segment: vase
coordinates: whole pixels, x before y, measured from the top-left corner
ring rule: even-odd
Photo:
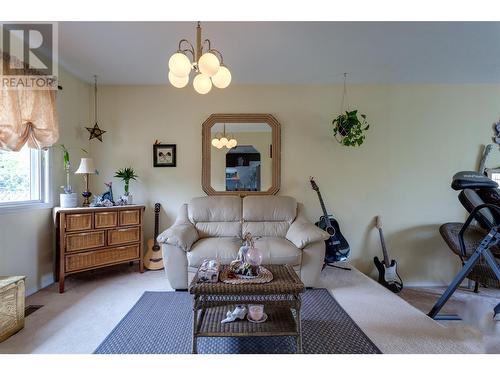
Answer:
[[[123,195],[122,194],[121,198],[125,203],[127,205],[132,205],[133,203],[133,198],[132,194],[128,193],[127,193]]]
[[[61,193],[60,196],[60,207],[63,208],[74,208],[78,206],[78,198],[77,193],[71,193],[67,194],[65,193]]]

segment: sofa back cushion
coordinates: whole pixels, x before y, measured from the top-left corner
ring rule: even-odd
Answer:
[[[207,197],[201,197],[192,199],[188,205],[188,215],[189,219],[195,226],[198,231],[200,238],[211,237],[241,237],[242,223],[241,225],[242,213],[241,197],[231,196],[209,196]]]
[[[297,203],[294,198],[286,196],[248,196],[243,198],[243,211],[242,209],[243,222],[242,233],[250,232],[253,236],[276,237],[284,237],[297,214]]]

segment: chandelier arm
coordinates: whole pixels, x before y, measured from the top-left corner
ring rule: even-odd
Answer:
[[[181,39],[179,42],[178,47],[178,51],[185,53],[185,52],[189,52],[191,53],[193,57],[193,61],[195,61],[195,53],[194,46],[186,39]],[[189,48],[182,48],[182,44],[183,42],[188,44]]]
[[[211,41],[209,39],[205,39],[202,44],[202,47],[205,43],[208,44],[208,50],[206,51],[210,52],[211,50]]]
[[[221,65],[223,65],[223,57],[221,52],[216,49],[209,49],[208,52],[214,53],[214,52],[218,55],[220,62]]]
[[[191,54],[193,58],[192,61],[196,60],[195,59],[194,51],[193,51],[190,49],[186,49],[179,51],[183,53],[187,53],[186,52],[192,53]]]

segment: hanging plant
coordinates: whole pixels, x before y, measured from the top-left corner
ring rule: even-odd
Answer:
[[[358,118],[358,110],[347,111],[336,118],[332,121],[334,136],[338,142],[345,146],[354,146],[352,147],[360,146],[364,141],[366,137],[365,133],[369,129],[369,125],[366,119],[366,114],[360,114]]]
[[[358,110],[349,110],[351,109],[344,110],[344,102],[348,108],[349,107],[347,103],[347,96],[346,81],[347,73],[344,73],[344,83],[342,100],[341,105],[341,114],[332,121],[334,138],[342,145],[347,146],[356,147],[362,145],[366,137],[366,133],[370,126],[367,121],[367,116],[364,114],[358,114]]]

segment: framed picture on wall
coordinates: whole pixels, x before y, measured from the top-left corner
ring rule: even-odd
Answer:
[[[176,144],[153,144],[153,167],[176,167]]]

